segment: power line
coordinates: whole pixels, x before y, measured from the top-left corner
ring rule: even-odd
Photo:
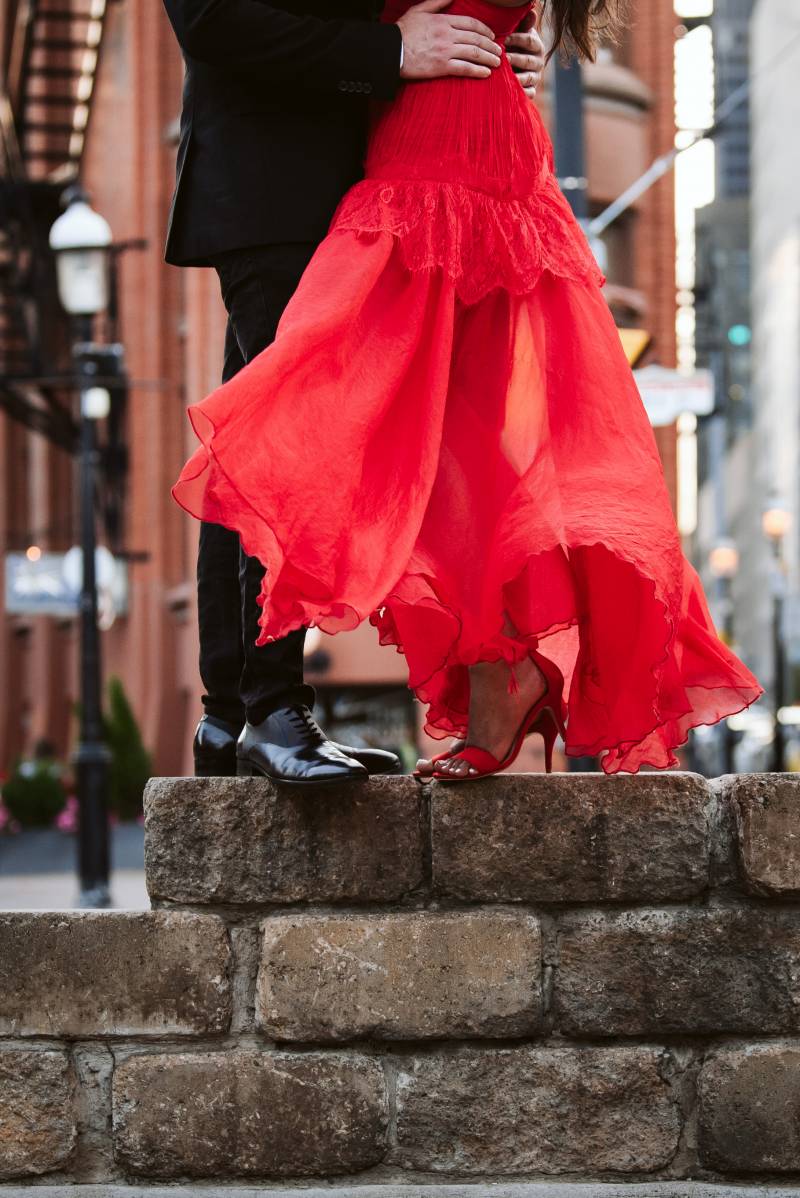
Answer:
[[[672,169],[678,156],[704,140],[716,137],[721,131],[726,120],[747,101],[754,81],[768,71],[774,70],[800,43],[799,32],[767,63],[736,89],[716,108],[711,126],[707,129],[696,131],[686,145],[675,147],[655,160],[645,173],[631,185],[601,213],[589,222],[587,232],[590,239],[598,237],[660,179]]]

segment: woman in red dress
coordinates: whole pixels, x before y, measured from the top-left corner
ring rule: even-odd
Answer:
[[[370,619],[381,640],[406,655],[411,689],[428,708],[426,729],[435,737],[462,739],[417,772],[450,781],[467,781],[509,766],[529,731],[542,732],[549,764],[557,730],[571,755],[600,755],[606,773],[673,766],[690,729],[744,709],[764,692],[755,677],[717,636],[697,574],[683,556],[651,428],[602,291],[603,279],[554,177],[551,145],[543,124],[505,61],[489,78],[407,82],[395,102],[375,108],[364,179],[347,193],[281,322],[275,343],[188,412],[201,444],[172,490],[177,501],[196,518],[227,525],[264,565],[259,644],[306,625],[337,633]],[[501,44],[532,7],[489,0],[456,0],[450,10],[485,20]],[[591,0],[552,0],[558,32],[589,50]],[[384,20],[398,20],[409,0],[387,0]]]

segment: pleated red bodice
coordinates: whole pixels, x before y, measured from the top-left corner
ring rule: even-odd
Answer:
[[[375,103],[363,181],[349,191],[334,217],[332,229],[367,235],[387,231],[397,238],[404,258],[410,270],[444,269],[465,302],[473,303],[499,286],[515,294],[528,294],[544,271],[579,280],[604,281],[586,241],[554,177],[551,141],[537,108],[528,100],[504,54],[501,65],[486,79],[455,77],[405,83],[392,103]],[[488,23],[501,44],[533,6],[500,7],[483,0],[459,0],[447,11],[474,16]],[[403,0],[389,0],[383,19],[394,20],[410,6]]]

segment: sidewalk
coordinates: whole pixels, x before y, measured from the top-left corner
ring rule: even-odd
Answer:
[[[58,910],[76,908],[78,891],[76,871],[77,842],[74,836],[64,834],[54,829],[25,831],[15,836],[0,836],[0,910],[20,909],[33,910],[39,909]],[[112,866],[111,886],[112,906],[119,908],[149,909],[149,903],[144,880],[143,855],[144,833],[140,824],[121,824],[112,828],[111,852]]]

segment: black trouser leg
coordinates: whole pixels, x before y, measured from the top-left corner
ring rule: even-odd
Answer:
[[[303,680],[303,648],[306,630],[300,630],[281,640],[257,647],[259,608],[256,601],[264,571],[260,562],[241,553],[237,535],[220,526],[202,523],[198,561],[198,596],[201,676],[207,693],[202,697],[206,713],[229,721],[259,723],[272,711],[287,705],[302,703],[313,706],[316,694]],[[228,315],[223,381],[227,381],[274,339],[278,321],[315,249],[314,245],[299,244],[256,247],[225,252],[214,262]]]

